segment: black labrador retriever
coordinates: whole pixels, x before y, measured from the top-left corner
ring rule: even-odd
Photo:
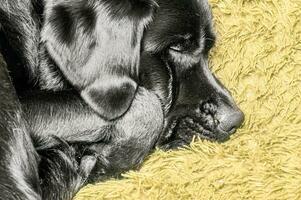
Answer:
[[[174,149],[190,143],[194,136],[215,141],[225,141],[242,124],[244,116],[229,93],[210,71],[208,64],[208,55],[215,41],[211,12],[207,0],[33,0],[13,1],[5,0],[0,6],[0,65],[0,199],[10,200],[25,199],[35,200],[42,199],[51,199],[64,200],[71,199],[80,188],[87,183],[102,180],[138,166],[155,146],[165,149]]]

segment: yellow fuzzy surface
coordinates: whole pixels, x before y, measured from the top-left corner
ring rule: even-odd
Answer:
[[[150,156],[139,171],[126,173],[123,180],[113,180],[88,186],[81,191],[75,199],[82,200],[120,199],[139,200],[147,199],[152,200],[187,200],[191,199],[200,200],[218,199],[223,200],[255,199],[262,200],[275,200],[279,199],[288,200],[301,200],[301,0],[211,0],[218,38],[217,44],[212,53],[211,60],[213,70],[231,92],[246,115],[246,120],[243,127],[226,143],[218,144],[206,141],[199,141],[192,144],[189,148],[178,151],[168,152],[157,151]]]

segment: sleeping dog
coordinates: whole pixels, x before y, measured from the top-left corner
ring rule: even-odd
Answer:
[[[88,182],[95,182],[139,166],[155,146],[165,149],[173,149],[190,143],[194,136],[210,140],[225,141],[242,124],[244,116],[229,93],[210,71],[208,64],[208,53],[214,45],[215,39],[210,8],[206,0],[88,0],[48,0],[42,1],[26,0],[17,2],[7,1],[0,5],[0,49],[2,56],[0,56],[0,158],[0,199],[10,200],[23,199],[71,199],[78,190]],[[131,72],[131,68],[139,69],[138,76]]]

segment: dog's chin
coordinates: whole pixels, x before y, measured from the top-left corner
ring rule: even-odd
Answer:
[[[210,126],[205,122],[199,119],[194,119],[190,117],[184,117],[178,121],[177,126],[175,126],[173,131],[179,138],[184,139],[187,143],[192,142],[193,138],[206,140],[213,141],[222,142],[227,141],[232,133],[233,132],[226,132],[220,129],[217,124],[213,124]]]
[[[178,116],[168,119],[165,128],[164,132],[159,142],[163,149],[174,149],[180,147],[184,145],[188,145],[195,139],[208,140],[214,142],[224,142],[230,139],[230,135],[234,133],[235,129],[228,132],[224,131],[220,128],[220,122],[217,120],[216,115],[217,106],[213,104],[206,103],[194,109],[188,109],[190,110],[189,114],[183,115],[183,112]]]

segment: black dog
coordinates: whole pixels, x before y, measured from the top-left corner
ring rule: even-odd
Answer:
[[[144,0],[100,1],[64,0],[58,1],[59,9],[52,13],[56,16],[50,17],[53,7],[34,1],[7,2],[0,5],[0,48],[13,82],[12,85],[4,61],[0,65],[0,131],[1,135],[0,146],[0,199],[70,199],[88,181],[100,180],[138,166],[155,145],[165,149],[176,148],[190,142],[193,136],[214,140],[225,141],[243,121],[243,115],[234,102],[228,91],[217,81],[208,68],[208,54],[215,41],[209,6],[206,0],[159,0],[155,2]],[[119,60],[121,49],[114,54],[115,50],[124,38],[121,34],[128,34],[114,27],[111,34],[116,35],[112,41],[103,41],[110,49],[100,49],[89,34],[72,35],[78,31],[82,32],[94,30],[98,33],[105,30],[96,29],[97,16],[107,16],[107,27],[113,26],[117,16],[111,17],[112,13],[119,13],[117,18],[122,21],[125,29],[129,28],[137,39],[129,54],[120,56],[131,60],[140,61],[139,77],[131,77],[131,74],[122,74],[140,84],[131,103],[118,105],[119,95],[109,107],[118,108],[116,114],[106,118],[114,118],[124,112],[127,113],[112,121],[107,121],[96,113],[80,98],[79,94],[93,84],[82,65],[88,59],[98,58],[97,51],[112,54],[107,60],[94,62],[118,67],[116,73],[124,68],[124,62]],[[55,53],[49,51],[47,36],[55,45],[60,45],[63,41],[52,40],[54,36],[74,45],[73,49],[55,47]],[[143,33],[132,26],[131,20],[139,16],[153,18],[152,22],[147,20],[138,24],[148,25]],[[83,99],[91,106],[90,97],[97,103],[102,100],[97,97],[98,91],[90,93],[89,88],[88,97]],[[93,70],[100,70],[92,80],[101,79],[103,70],[89,64]],[[44,28],[48,19],[55,22],[55,27]],[[138,57],[131,53],[142,44]],[[106,10],[98,9],[98,4],[107,5]],[[42,29],[50,35],[42,33],[42,41],[38,40]],[[74,77],[81,76],[83,71],[83,79]],[[107,101],[102,107],[112,102]],[[84,83],[79,82],[88,77]],[[107,98],[101,94],[99,98]]]

